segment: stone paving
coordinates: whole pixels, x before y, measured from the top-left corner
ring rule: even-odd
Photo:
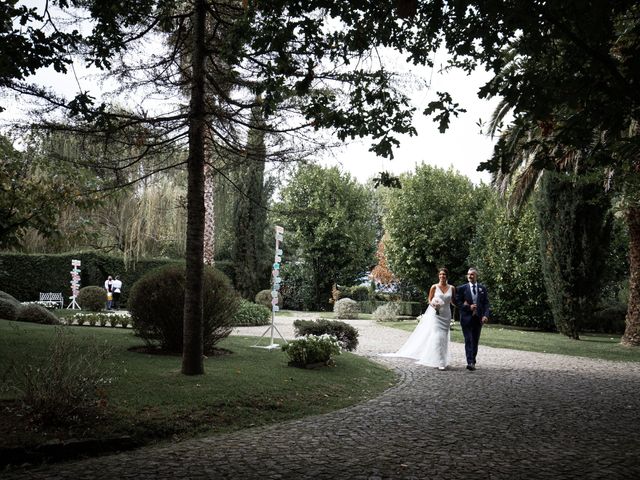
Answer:
[[[378,326],[372,321],[353,321],[360,331],[361,353],[396,370],[401,379],[397,385],[371,401],[328,414],[255,429],[39,468],[0,473],[3,479],[270,479],[624,479],[640,479],[640,364],[634,364],[480,347],[477,372],[465,371],[462,344],[453,344],[453,365],[445,371],[415,365],[409,360],[377,357],[377,353],[395,351],[409,335],[405,332]],[[286,338],[292,337],[291,319],[279,318],[276,326]],[[236,329],[235,335],[262,335],[265,327]]]

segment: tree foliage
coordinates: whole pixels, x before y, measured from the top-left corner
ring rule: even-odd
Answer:
[[[401,176],[402,188],[390,190],[387,199],[387,214],[384,222],[386,231],[389,236],[389,243],[385,242],[386,252],[391,269],[399,278],[410,281],[426,294],[432,284],[436,283],[438,267],[448,267],[450,282],[462,282],[467,269],[470,245],[479,222],[479,217],[484,207],[485,195],[484,188],[475,188],[469,179],[451,170],[446,171],[442,169],[422,164],[411,174]]]
[[[395,276],[388,266],[388,261],[385,252],[385,241],[388,241],[388,236],[386,233],[380,241],[379,241],[375,255],[378,262],[376,266],[372,270],[370,274],[371,279],[375,282],[382,285],[387,286],[391,285],[395,280]]]
[[[282,200],[277,206],[278,218],[285,230],[285,247],[292,257],[292,261],[298,260],[304,264],[309,275],[307,281],[312,286],[314,308],[328,309],[332,285],[336,283],[350,285],[360,280],[374,262],[373,257],[375,249],[375,227],[371,193],[347,174],[343,174],[336,168],[324,168],[317,166],[304,166],[299,168],[282,193]],[[283,284],[287,285],[287,279],[283,272]]]
[[[390,3],[367,0],[355,7],[348,2],[274,0],[270,2],[196,2],[198,9],[187,2],[157,1],[121,2],[59,1],[60,8],[83,7],[92,14],[92,30],[83,38],[76,32],[66,38],[47,38],[42,29],[17,31],[12,20],[35,18],[33,13],[15,7],[15,1],[3,5],[2,36],[11,39],[2,56],[26,61],[14,71],[3,64],[2,85],[22,94],[45,95],[42,90],[23,83],[24,72],[49,64],[63,70],[67,61],[63,45],[73,52],[83,52],[86,62],[108,68],[113,55],[126,49],[129,42],[160,26],[162,31],[182,31],[185,44],[197,46],[206,32],[192,36],[192,26],[202,25],[200,16],[231,19],[232,27],[216,54],[242,75],[242,84],[262,99],[263,114],[273,116],[283,105],[296,107],[309,126],[335,128],[339,139],[372,136],[376,153],[390,156],[398,133],[416,133],[411,125],[412,111],[405,96],[394,90],[392,76],[384,68],[364,69],[359,62],[381,45],[399,49],[414,63],[431,64],[431,53],[445,44],[452,53],[451,64],[470,69],[480,61],[496,74],[480,93],[484,96],[500,94],[511,101],[517,115],[524,115],[553,133],[553,143],[583,146],[596,132],[595,152],[604,144],[617,155],[589,156],[600,165],[632,173],[638,167],[629,152],[638,150],[637,132],[632,128],[637,121],[640,96],[638,89],[638,4],[633,0],[578,2],[534,2],[525,0],[513,2],[455,1],[403,2],[400,12]],[[72,115],[81,114],[112,133],[121,128],[138,132],[132,138],[162,149],[172,140],[185,141],[188,121],[192,146],[199,142],[200,122],[218,109],[214,104],[199,112],[204,102],[192,101],[191,108],[179,108],[176,114],[150,120],[145,111],[140,114],[114,114],[101,104],[96,106],[88,92],[81,92],[75,99],[56,103]],[[436,92],[438,100],[429,103],[424,112],[433,113],[442,128],[447,126],[449,117],[462,109],[448,92]],[[193,202],[200,191],[195,180],[190,203],[189,237],[195,244],[186,253],[196,259],[200,211]],[[190,174],[199,175],[201,152],[190,150]],[[156,69],[175,72],[185,66],[172,61],[170,54]],[[201,79],[203,59],[192,62],[191,87]],[[42,58],[29,58],[30,38],[43,49]],[[631,283],[632,303],[640,302],[640,282]],[[196,316],[198,296],[187,295],[191,314]],[[632,260],[632,280],[640,267],[634,256]],[[635,228],[629,228],[632,242],[640,242]],[[341,82],[352,87],[341,92],[333,87]],[[614,141],[600,142],[601,134],[608,134]],[[640,218],[636,204],[631,224]],[[201,53],[196,47],[189,52],[193,59]],[[493,162],[489,168],[502,169],[504,164]],[[248,111],[252,105],[245,103],[236,109]],[[215,15],[230,10],[236,15]],[[631,320],[640,326],[638,313]],[[218,130],[222,139],[230,131]],[[201,86],[191,92],[205,91]],[[164,84],[175,89],[174,82]],[[195,268],[194,278],[201,277]]]
[[[496,76],[480,90],[482,96],[500,95],[504,101],[498,116],[499,121],[509,111],[515,117],[509,126],[509,134],[499,140],[493,158],[481,166],[500,176],[514,174],[521,180],[520,186],[533,187],[535,178],[545,169],[574,173],[577,159],[583,175],[598,175],[605,189],[623,192],[630,236],[630,292],[627,325],[623,343],[640,346],[640,256],[632,253],[640,250],[640,231],[631,227],[640,220],[639,193],[637,178],[640,141],[638,134],[640,98],[636,85],[640,79],[640,70],[637,52],[640,47],[640,8],[635,1],[610,2],[598,0],[589,2],[513,2],[509,4],[478,2],[461,2],[474,7],[469,12],[469,25],[486,25],[486,33],[479,29],[475,35],[488,40],[483,51],[470,54],[491,68]],[[515,188],[516,199],[525,198],[531,189]],[[502,40],[503,48],[495,48],[497,43],[491,39]],[[470,31],[465,27],[461,32],[464,39]]]
[[[269,253],[265,237],[267,226],[267,210],[272,190],[269,184],[265,184],[265,170],[267,159],[263,127],[258,111],[252,123],[254,127],[249,132],[245,157],[239,166],[237,175],[238,181],[236,185],[239,190],[235,196],[233,221],[235,238],[232,252],[235,271],[234,280],[237,291],[246,299],[253,299],[258,292],[267,287],[270,270]]]
[[[503,324],[550,330],[554,329],[553,317],[548,305],[539,252],[539,233],[536,221],[536,214],[532,204],[528,203],[522,207],[517,216],[512,215],[495,193],[488,200],[480,216],[475,238],[470,248],[470,264],[476,266],[479,270],[482,282],[486,284],[491,294],[491,305],[492,321]]]
[[[0,248],[17,247],[30,228],[45,237],[50,237],[58,233],[58,217],[65,208],[74,205],[82,206],[96,202],[95,198],[86,194],[85,190],[91,183],[96,184],[82,169],[73,171],[63,165],[56,165],[51,158],[44,157],[37,146],[31,146],[24,152],[17,151],[9,138],[0,135]]]
[[[543,272],[547,288],[548,298],[558,330],[571,338],[578,339],[583,318],[593,315],[599,300],[599,294],[602,287],[603,270],[606,266],[606,254],[610,242],[611,224],[610,202],[600,185],[573,177],[565,173],[545,172],[542,179],[541,189],[537,204]]]

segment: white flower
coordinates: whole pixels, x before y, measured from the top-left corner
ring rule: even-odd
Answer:
[[[434,297],[430,303],[431,306],[435,309],[437,314],[439,314],[440,306],[441,308],[444,304],[444,303],[442,299],[438,297]]]

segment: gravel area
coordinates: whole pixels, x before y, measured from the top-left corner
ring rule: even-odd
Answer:
[[[358,352],[397,371],[401,381],[376,399],[324,415],[233,433],[23,471],[4,472],[1,478],[58,479],[354,479],[640,479],[640,430],[638,424],[640,405],[640,364],[617,362],[490,348],[481,344],[476,372],[465,371],[463,344],[452,343],[452,366],[445,371],[415,365],[410,360],[380,357],[376,354],[395,351],[408,336],[408,332],[382,327],[368,320],[348,321],[360,331],[360,346]],[[285,338],[293,338],[292,318],[278,317],[276,326]],[[237,328],[233,334],[260,336],[267,327]],[[269,335],[261,340],[268,345]]]

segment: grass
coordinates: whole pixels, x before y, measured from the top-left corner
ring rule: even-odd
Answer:
[[[61,327],[80,342],[89,343],[92,338],[111,347],[111,351],[104,364],[107,374],[113,380],[107,391],[107,405],[97,425],[83,426],[85,432],[102,437],[130,435],[138,445],[169,438],[173,439],[220,433],[332,411],[372,398],[395,383],[395,376],[390,370],[356,355],[345,353],[335,358],[337,367],[306,370],[287,366],[287,356],[281,351],[252,348],[257,339],[253,337],[229,337],[218,345],[233,353],[205,358],[205,375],[187,376],[180,374],[181,358],[177,356],[142,354],[128,350],[142,344],[130,329],[85,327]],[[14,370],[27,363],[46,362],[50,343],[57,327],[0,320],[0,383],[10,384],[16,380]],[[66,431],[33,430],[23,418],[24,425],[16,424],[16,417],[4,407],[0,412],[0,446],[37,444],[52,439],[84,435],[77,428]],[[0,401],[6,403],[16,399],[12,391],[0,389]]]
[[[612,334],[581,334],[581,340],[576,341],[558,333],[552,333],[523,330],[508,326],[488,324],[483,327],[480,343],[487,346],[545,353],[550,353],[618,361],[640,362],[640,348],[621,346],[620,337]],[[402,322],[385,322],[384,325],[412,332],[418,321],[404,321]],[[459,324],[456,323],[451,333],[451,340],[455,342],[465,342]]]

